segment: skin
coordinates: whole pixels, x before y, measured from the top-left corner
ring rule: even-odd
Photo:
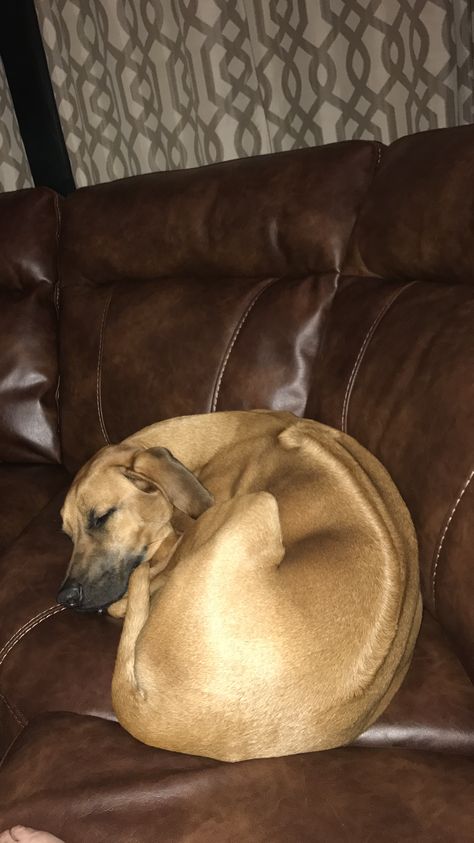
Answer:
[[[65,843],[57,837],[47,832],[42,831],[23,826],[17,825],[1,833],[0,834],[0,843]]]

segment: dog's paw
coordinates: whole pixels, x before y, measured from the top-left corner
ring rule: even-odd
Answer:
[[[107,611],[110,616],[114,618],[123,619],[126,613],[128,602],[128,597],[126,596],[113,603],[108,607]]]

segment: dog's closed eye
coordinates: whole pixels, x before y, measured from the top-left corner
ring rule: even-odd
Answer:
[[[98,514],[93,510],[88,513],[87,525],[87,529],[91,530],[98,529],[103,526],[112,514],[116,512],[116,507],[112,507],[101,515]]]

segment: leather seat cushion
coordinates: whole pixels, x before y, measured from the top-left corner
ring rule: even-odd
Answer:
[[[68,474],[62,466],[56,465],[9,464],[3,463],[0,466],[0,499],[2,503],[0,510],[0,553],[13,541],[59,490],[68,484]]]
[[[57,588],[64,575],[72,547],[68,538],[61,532],[59,513],[65,493],[60,493],[31,523],[0,559],[0,691],[4,698],[4,716],[0,717],[0,735],[4,749],[27,721],[46,712],[66,711],[115,719],[111,704],[110,687],[121,623],[106,616],[78,614],[57,605],[55,599]],[[474,688],[437,622],[426,611],[411,666],[400,690],[382,716],[357,742],[372,746],[395,746],[461,753],[474,753]]]
[[[412,840],[421,843],[452,840],[463,841],[471,840],[474,815],[472,792],[473,759],[398,749],[343,748],[326,752],[230,764],[153,749],[136,741],[116,724],[98,718],[61,713],[39,716],[24,731],[5,760],[2,773],[2,801],[0,809],[0,828],[19,822],[52,831],[71,843],[103,843],[104,839],[119,843],[187,840],[202,843],[214,840],[289,843],[380,839],[380,828],[387,843]]]

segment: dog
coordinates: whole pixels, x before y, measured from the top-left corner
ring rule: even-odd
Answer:
[[[408,511],[387,472],[371,454],[345,433],[288,413],[265,411],[236,411],[177,418],[154,424],[118,444],[101,449],[77,474],[62,509],[63,527],[75,546],[57,601],[81,611],[107,611],[117,617],[125,616],[112,683],[113,705],[119,721],[133,736],[153,746],[230,761],[327,749],[349,743],[378,717],[398,689],[408,668],[421,619],[416,536]]]

